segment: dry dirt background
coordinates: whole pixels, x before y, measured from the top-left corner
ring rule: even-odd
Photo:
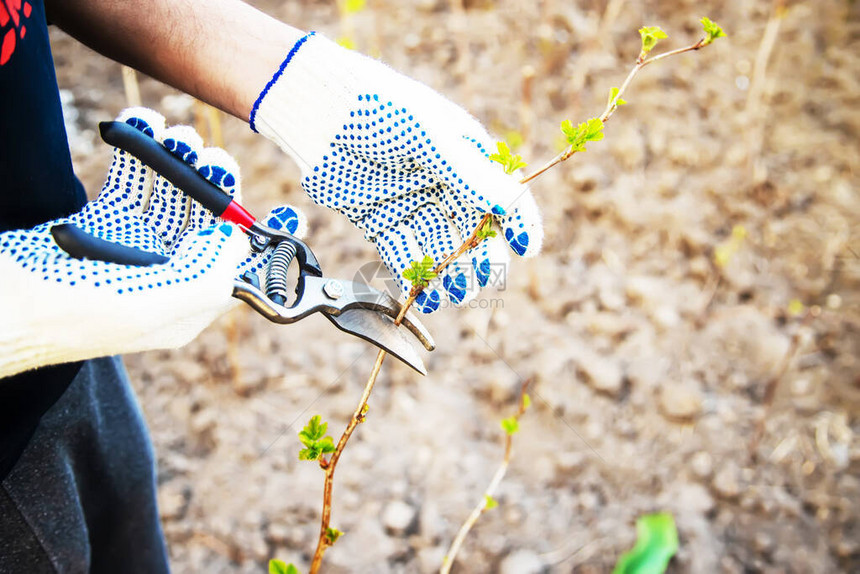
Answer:
[[[536,166],[555,154],[561,120],[581,121],[601,112],[610,87],[621,83],[638,51],[637,27],[657,24],[670,33],[669,48],[695,41],[701,15],[718,21],[730,35],[708,49],[648,68],[638,77],[602,141],[534,183],[534,192],[545,214],[547,241],[541,256],[513,264],[506,291],[485,294],[476,309],[446,310],[426,319],[440,346],[427,360],[430,373],[425,379],[388,360],[372,397],[370,415],[345,452],[337,475],[333,524],[347,533],[326,555],[326,572],[428,572],[438,568],[442,554],[492,475],[503,453],[498,420],[512,412],[520,381],[532,377],[534,406],[523,419],[510,470],[498,494],[499,508],[485,514],[465,545],[456,572],[606,572],[634,541],[636,516],[661,509],[675,514],[682,544],[669,572],[827,572],[860,570],[860,379],[859,375],[860,199],[857,186],[860,120],[860,21],[855,3],[831,0],[790,3],[765,74],[754,64],[772,8],[770,2],[618,1],[468,1],[459,17],[446,0],[374,1],[354,21],[356,45],[446,94],[501,134],[518,129],[526,138],[521,153]],[[317,412],[339,433],[354,407],[375,355],[373,348],[334,329],[322,317],[278,328],[243,308],[215,324],[185,349],[128,356],[127,361],[158,451],[161,507],[175,573],[261,572],[272,555],[307,567],[317,531],[323,473],[312,464],[298,462],[297,430]],[[377,255],[344,220],[305,199],[292,162],[236,119],[224,120],[226,146],[244,167],[245,201],[257,214],[283,201],[302,205],[311,219],[310,241],[328,274],[349,277]],[[96,122],[114,117],[125,104],[120,69],[55,30],[52,35],[76,165],[91,194],[98,192],[110,152],[95,136]],[[333,1],[257,2],[260,8],[300,27],[341,35]],[[155,81],[140,79],[144,102],[177,122],[193,122],[192,101]],[[728,240],[734,225],[743,225],[748,235],[724,270],[714,266],[714,250]],[[527,65],[534,70],[531,106],[523,105],[522,76]],[[773,406],[766,407],[766,387],[778,380]],[[787,311],[795,298],[805,305],[799,317]],[[758,421],[765,421],[760,442],[753,446]]]

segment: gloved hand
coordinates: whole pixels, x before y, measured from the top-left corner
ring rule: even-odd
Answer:
[[[503,235],[484,242],[465,256],[465,260],[454,264],[415,301],[418,308],[427,313],[439,308],[443,294],[456,305],[473,298],[493,274],[506,270],[508,255],[502,237],[516,254],[529,257],[540,250],[543,234],[538,208],[529,190],[487,157],[496,146],[483,127],[465,111],[427,87],[397,73],[381,63],[340,47],[319,35],[309,34],[296,44],[254,105],[250,119],[251,127],[278,143],[301,167],[305,192],[316,202],[346,215],[377,247],[382,259],[406,293],[411,287],[402,277],[402,272],[411,262],[429,255],[437,262],[458,248],[478,224],[484,213],[493,213]]]
[[[0,233],[0,350],[0,378],[39,366],[148,349],[177,347],[185,344],[236,301],[231,296],[234,278],[265,263],[266,254],[252,254],[248,239],[238,227],[216,219],[212,214],[126,152],[117,149],[101,195],[76,214],[29,229]],[[201,138],[188,126],[165,129],[163,117],[150,110],[139,108],[125,111],[119,118],[153,137],[236,198],[240,193],[239,167],[227,153],[217,148],[203,149]],[[55,243],[50,231],[54,225],[71,223],[95,237],[168,257],[167,263],[142,267],[72,258]],[[302,235],[305,227],[303,216],[289,205],[275,209],[265,223]]]

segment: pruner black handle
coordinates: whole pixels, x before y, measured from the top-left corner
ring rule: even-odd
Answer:
[[[199,202],[216,216],[222,216],[232,201],[231,196],[203,177],[181,159],[173,155],[157,141],[127,123],[116,121],[99,123],[99,128],[102,140],[133,155],[191,197]]]
[[[146,266],[166,263],[170,259],[162,255],[115,243],[93,236],[70,222],[52,226],[50,231],[57,245],[73,257],[80,259],[86,259],[126,265]]]

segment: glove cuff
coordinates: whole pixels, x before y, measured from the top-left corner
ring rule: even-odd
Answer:
[[[274,85],[279,80],[297,52],[306,42],[316,34],[316,31],[311,31],[297,41],[290,50],[286,57],[272,77],[258,96],[252,108],[249,118],[249,122],[251,129],[255,132],[259,133],[256,124],[257,115],[262,102],[266,97]]]
[[[379,73],[377,69],[376,61],[344,48],[315,32],[311,32],[296,42],[255,103],[249,118],[251,129],[274,141],[297,162],[305,174],[330,150],[333,134],[343,131],[344,125],[349,119],[349,112],[364,94],[357,91],[358,86],[379,84],[371,82]]]

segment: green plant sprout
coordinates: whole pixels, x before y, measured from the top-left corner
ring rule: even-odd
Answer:
[[[478,240],[483,240],[491,237],[495,237],[498,233],[492,228],[493,218],[489,218],[484,221],[483,225],[479,228],[476,235]]]
[[[501,420],[501,427],[508,435],[512,435],[516,434],[519,430],[519,423],[517,417],[513,416]]]
[[[616,87],[612,87],[610,90],[610,94],[608,102],[608,106],[618,106],[628,104],[625,100],[619,97],[621,91]]]
[[[650,56],[658,41],[668,37],[659,27],[644,27],[640,30],[642,48],[633,68],[619,88],[612,88],[606,107],[601,115],[575,126],[567,119],[560,125],[568,147],[536,171],[520,180],[520,184],[526,184],[576,153],[584,151],[587,142],[604,139],[603,127],[619,106],[626,104],[622,97],[636,75],[645,66],[668,57],[699,49],[726,35],[719,26],[707,18],[702,18],[705,36],[692,45]],[[324,552],[341,533],[330,527],[334,472],[341,454],[357,426],[366,419],[368,401],[387,353],[380,349],[359,402],[336,447],[329,437],[324,437],[326,423],[320,424],[318,415],[315,430],[307,434],[309,444],[302,440],[309,457],[315,454],[325,472],[322,515],[317,545],[310,568],[310,574],[316,574],[321,566]],[[461,246],[433,267],[433,258],[425,257],[421,262],[413,261],[402,274],[413,286],[394,323],[400,325],[406,313],[422,290],[452,262],[487,238],[494,236],[492,214],[487,213]],[[505,433],[505,457],[478,504],[462,526],[444,559],[440,573],[445,574],[449,572],[457,553],[470,529],[485,510],[497,505],[492,495],[505,474],[510,462],[512,439],[519,427],[518,420],[530,403],[530,399],[525,392],[527,381],[523,385],[518,414],[501,422]],[[653,534],[652,519],[644,520],[639,536],[647,541],[642,546],[660,548],[666,564],[677,549],[677,534],[674,530],[674,521],[668,516],[674,536],[674,549],[669,553],[671,538],[665,525],[658,535]],[[498,142],[498,152],[490,157],[503,165],[507,173],[512,173],[525,166],[520,156],[513,154],[505,142]],[[621,573],[649,574],[658,570],[630,570],[637,564],[659,563],[647,553],[648,558],[623,558],[625,570],[615,570]],[[321,455],[329,453],[331,457],[326,461]],[[342,17],[349,15],[342,9]]]
[[[326,541],[328,545],[333,545],[344,533],[336,528],[331,527],[327,527],[325,535]]]
[[[275,559],[271,559],[269,562],[269,566],[268,570],[269,574],[300,574],[299,570],[295,567],[292,563],[288,564],[281,560]]]
[[[641,50],[638,58],[640,61],[645,59],[661,39],[665,39],[669,36],[658,26],[649,26],[638,29],[641,37]]]
[[[328,423],[322,422],[320,415],[315,415],[310,420],[306,426],[298,433],[299,438],[305,448],[300,451],[298,456],[300,460],[316,461],[321,459],[322,455],[334,452],[335,448],[333,440],[330,436],[325,436],[327,429]]]
[[[726,36],[721,27],[706,17],[704,17],[700,20],[703,25],[704,30],[708,37],[704,41],[703,45],[707,45],[713,42],[715,39]]]
[[[521,386],[517,409],[514,415],[501,420],[501,426],[505,433],[504,438],[505,444],[503,460],[484,492],[483,496],[461,527],[446,553],[439,574],[448,574],[465,539],[471,529],[483,513],[487,510],[497,507],[499,503],[492,497],[504,476],[509,465],[512,454],[513,436],[519,429],[519,419],[524,414],[531,404],[530,397],[526,391],[531,381],[527,379]]]
[[[416,261],[412,261],[409,267],[402,272],[402,276],[413,285],[413,290],[417,288],[422,289],[428,285],[431,280],[437,277],[437,273],[434,270],[434,262],[433,258],[429,256],[425,256],[420,262]]]
[[[678,535],[673,516],[665,512],[641,516],[636,522],[637,540],[635,546],[620,557],[613,570],[613,574],[661,574],[665,572],[669,562],[677,551],[679,546]]]
[[[528,164],[522,160],[522,156],[518,154],[513,154],[507,143],[503,141],[500,141],[496,143],[498,152],[490,155],[489,159],[499,163],[504,166],[505,173],[512,174],[518,170],[526,167]]]
[[[606,109],[610,111],[610,115],[620,106],[625,105],[629,102],[620,97],[620,89],[616,87],[610,88],[610,95],[608,100]]]
[[[604,125],[602,120],[598,118],[592,118],[574,128],[570,120],[566,120],[562,122],[561,127],[562,132],[565,136],[570,147],[574,152],[586,151],[586,143],[592,141],[599,141],[603,139],[604,135],[603,131]]]

